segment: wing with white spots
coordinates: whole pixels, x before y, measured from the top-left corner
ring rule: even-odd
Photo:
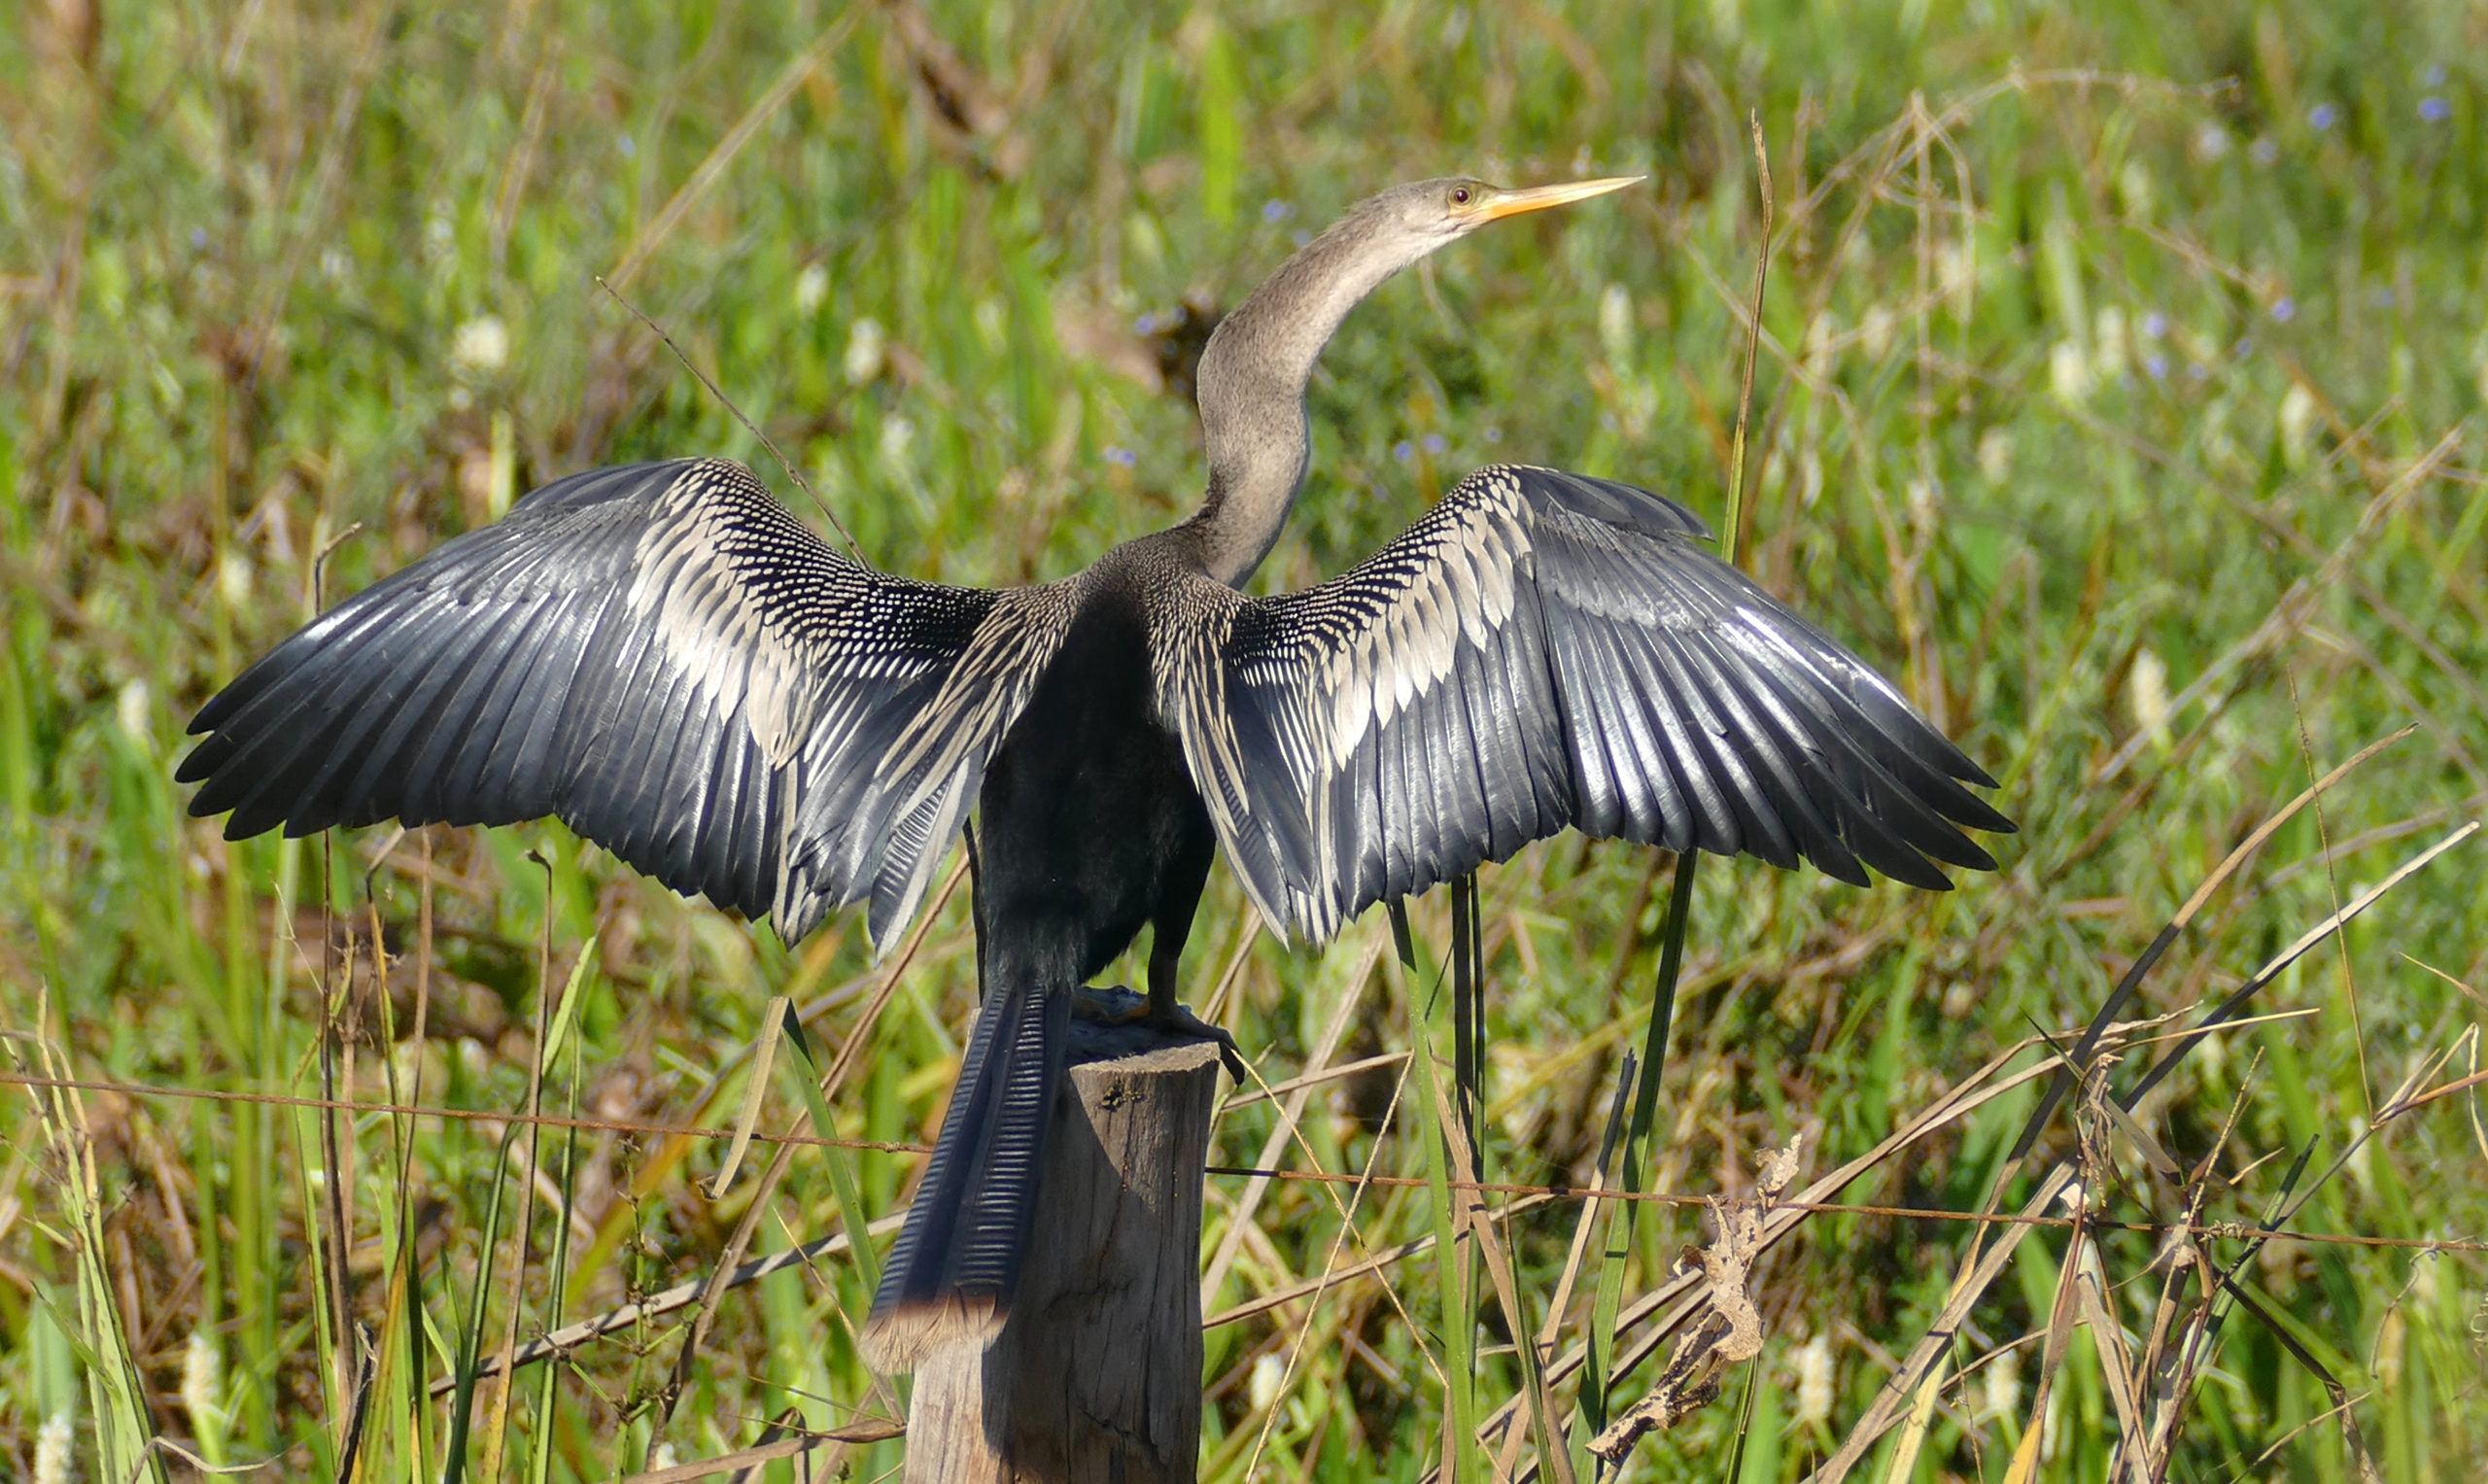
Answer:
[[[836,907],[869,893],[912,906],[979,781],[956,766],[911,802],[943,828],[901,839],[867,830],[884,813],[882,761],[942,693],[1005,595],[888,577],[835,551],[790,515],[742,465],[709,459],[591,470],[534,492],[501,522],[459,537],[330,609],[259,660],[205,706],[190,728],[206,735],[181,766],[180,778],[200,783],[192,813],[231,812],[227,837],[377,822],[506,823],[552,814],[668,885],[755,916],[768,912],[791,942]]]
[[[1704,549],[1708,531],[1682,506],[1633,487],[1530,466],[1492,466],[1472,473],[1399,538],[1342,577],[1296,595],[1249,600],[1203,582],[1191,599],[1218,613],[1158,656],[1160,708],[1184,736],[1190,766],[1237,872],[1269,920],[1318,942],[1374,901],[1415,893],[1572,825],[1590,835],[1759,857],[1785,868],[1804,858],[1840,880],[1865,884],[1868,869],[1924,887],[1948,885],[1939,864],[1989,869],[1994,861],[1958,827],[2009,832],[2013,825],[1962,786],[1993,782],[1854,655]]]
[[[987,765],[1063,641],[1090,579],[1086,573],[1053,583],[993,593],[992,604],[928,702],[919,706],[879,762],[872,795],[852,811],[846,800],[828,798],[804,812],[815,824],[806,834],[825,841],[851,839],[861,850],[857,879],[872,880],[869,927],[875,942],[886,949],[895,930],[912,917],[934,869],[977,796]]]

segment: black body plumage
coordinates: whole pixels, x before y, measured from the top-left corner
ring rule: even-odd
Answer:
[[[885,1267],[868,1338],[881,1363],[907,1364],[933,1343],[990,1330],[1008,1302],[1034,1199],[1052,1091],[1063,1057],[1071,992],[1108,967],[1147,924],[1153,927],[1150,972],[1153,994],[1172,1000],[1174,973],[1217,847],[1212,822],[1187,774],[1180,739],[1158,722],[1146,595],[1168,579],[1156,542],[1126,545],[1088,570],[1057,649],[985,772],[979,804],[981,975],[987,991],[954,1094],[908,1221]]]
[[[1959,828],[2012,829],[1965,787],[1992,782],[1858,659],[1710,553],[1703,524],[1677,503],[1628,485],[1516,465],[1479,469],[1376,555],[1328,584],[1270,599],[1236,590],[1283,526],[1305,470],[1302,392],[1315,356],[1347,308],[1390,272],[1483,222],[1616,185],[1513,192],[1458,180],[1402,187],[1365,203],[1286,264],[1214,333],[1198,376],[1211,478],[1201,512],[1056,583],[996,593],[881,574],[820,542],[739,465],[707,460],[596,470],[563,480],[328,611],[250,668],[199,711],[180,778],[200,783],[193,813],[231,812],[228,836],[383,820],[500,823],[553,814],[673,887],[775,921],[791,942],[839,906],[867,899],[875,942],[894,941],[975,801],[981,819],[980,924],[985,1000],[944,1126],[877,1295],[866,1342],[881,1363],[908,1364],[931,1343],[988,1332],[1008,1306],[1027,1231],[1072,994],[1152,925],[1151,1014],[1172,1019],[1177,961],[1217,849],[1274,929],[1317,943],[1377,900],[1414,894],[1567,827],[1620,838],[1944,887],[1942,865],[1993,866]]]

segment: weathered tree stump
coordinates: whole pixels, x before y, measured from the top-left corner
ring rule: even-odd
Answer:
[[[1128,1054],[1129,1032],[1116,1032],[1100,1047],[1074,1046],[1074,1061],[1057,1092],[1035,1227],[1011,1316],[989,1349],[962,1346],[937,1351],[917,1365],[908,1433],[905,1479],[951,1484],[1056,1484],[1108,1479],[1132,1484],[1191,1484],[1197,1470],[1202,1353],[1198,1282],[1202,1182],[1219,1069],[1217,1046],[1146,1036],[1153,1049]]]

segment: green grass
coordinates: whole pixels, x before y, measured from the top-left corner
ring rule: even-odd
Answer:
[[[73,1101],[13,1086],[0,1130],[0,1471],[31,1477],[65,1427],[89,1480],[159,1435],[213,1463],[330,1472],[363,1377],[362,1477],[431,1477],[462,1426],[426,1387],[458,1360],[708,1273],[746,1217],[760,1257],[898,1210],[915,1156],[767,1147],[723,1191],[723,1141],[175,1094],[256,1094],[732,1126],[777,993],[808,1009],[812,1054],[870,1038],[821,1109],[793,1093],[782,1044],[761,1131],[921,1141],[939,1117],[973,991],[964,893],[948,902],[865,1026],[877,986],[859,923],[792,947],[673,897],[553,827],[224,845],[169,780],[194,707],[315,608],[487,517],[531,485],[596,462],[715,451],[751,461],[807,513],[749,435],[594,285],[599,273],[666,328],[798,462],[872,561],[966,583],[1069,572],[1195,498],[1192,414],[1099,346],[1142,350],[1128,327],[1188,293],[1227,304],[1343,205],[1392,181],[1470,170],[1514,182],[1648,171],[1638,191],[1481,234],[1387,288],[1347,323],[1313,390],[1314,479],[1262,582],[1294,587],[1339,569],[1399,530],[1467,467],[1541,461],[1669,491],[1717,522],[1758,241],[1746,113],[1758,111],[1779,188],[1743,559],[1896,678],[2005,782],[2004,869],[1943,897],[1708,862],[1693,893],[1688,949],[1646,1166],[1661,1191],[1736,1192],[1765,1148],[1807,1132],[1810,1174],[1855,1156],[2033,1028],[2079,1026],[2203,878],[2262,819],[2364,744],[2418,726],[2277,833],[2143,983],[2137,1015],[2214,999],[2364,886],[2482,810],[2488,757],[2488,34],[2474,10],[2390,4],[1425,7],[1358,14],[1292,0],[1182,17],[1116,1],[931,8],[966,87],[940,108],[888,11],[638,1],[535,7],[28,6],[0,18],[0,1021],[18,1075],[61,1065],[117,1090]],[[2253,1223],[2303,1150],[2294,1229],[2402,1240],[2488,1238],[2488,1155],[2474,1092],[2399,1117],[2326,1180],[2348,1134],[2431,1056],[2475,1070],[2488,949],[2476,840],[2298,961],[2249,1010],[2303,1016],[2198,1048],[2137,1120],[2183,1163],[2238,1118],[2205,1220]],[[2272,1321],[2229,1313],[2172,1477],[2356,1478],[2317,1359],[2390,1484],[2478,1478],[2488,1468],[2488,1259],[2276,1240],[2238,1271]],[[600,1479],[749,1445],[790,1410],[800,1426],[894,1413],[854,1356],[869,1283],[843,1258],[798,1266],[726,1295],[668,1414],[688,1310],[476,1390],[466,1472]],[[1441,1457],[1445,1356],[1475,1357],[1471,1410],[1490,1411],[1522,1382],[1484,1265],[1417,1257],[1208,1334],[1204,1477],[1412,1478]],[[1628,1048],[1639,1050],[1672,874],[1651,851],[1564,839],[1482,875],[1488,1179],[1586,1184]],[[1968,1250],[1963,1225],[1861,1212],[1814,1216],[1757,1270],[1768,1344],[1684,1428],[1641,1444],[1627,1477],[1802,1477],[1849,1436],[1887,1371],[1926,1331]],[[1232,962],[1221,1014],[1272,1082],[1299,1071],[1354,994],[1331,1062],[1406,1049],[1441,1010],[1447,893],[1413,904],[1417,968],[1373,942],[1380,914],[1321,955],[1239,942],[1250,921],[1217,877],[1189,960],[1197,1004]],[[2031,1422],[2066,1235],[2029,1236],[1950,1350],[1909,1477],[2001,1479]],[[1424,1184],[1348,1192],[1281,1181],[1261,1196],[1213,1312],[1427,1234],[1445,1209]],[[1976,1210],[2005,1167],[2035,1083],[1854,1183],[1851,1203]],[[1317,1089],[1284,1162],[1427,1177],[1432,1111],[1387,1122],[1398,1066]],[[2098,1479],[2117,1436],[2091,1331],[2077,1331],[2049,1391],[2033,1459],[2043,1479]],[[1541,1316],[1566,1266],[1579,1205],[1558,1200],[1501,1224],[1523,1302]],[[1629,1307],[1703,1231],[1692,1210],[1653,1207],[1633,1224],[1617,1294]],[[2129,1328],[2148,1322],[2154,1238],[2104,1232],[2100,1259]],[[2112,1220],[2179,1213],[2126,1139]],[[1225,1117],[1213,1157],[1248,1162],[1277,1105]],[[1559,1348],[1578,1343],[1602,1264],[1581,1273]],[[1205,1252],[1245,1190],[1213,1177]],[[853,1478],[896,1464],[902,1444],[859,1445]]]

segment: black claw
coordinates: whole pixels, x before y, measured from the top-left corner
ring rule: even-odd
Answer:
[[[1222,1064],[1239,1086],[1248,1081],[1248,1068],[1233,1036],[1223,1028],[1202,1020],[1179,1004],[1169,1015],[1149,1018],[1153,1026],[1164,1033],[1214,1042],[1218,1046]]]
[[[1213,1026],[1211,1038],[1218,1044],[1222,1064],[1235,1084],[1241,1086],[1249,1080],[1249,1069],[1232,1035]]]
[[[1179,1004],[1164,1014],[1154,1013],[1147,997],[1121,985],[1078,989],[1071,1009],[1075,1018],[1108,1026],[1144,1026],[1160,1034],[1180,1039],[1212,1041],[1218,1046],[1223,1066],[1239,1086],[1249,1081],[1249,1068],[1231,1033],[1199,1018]]]

